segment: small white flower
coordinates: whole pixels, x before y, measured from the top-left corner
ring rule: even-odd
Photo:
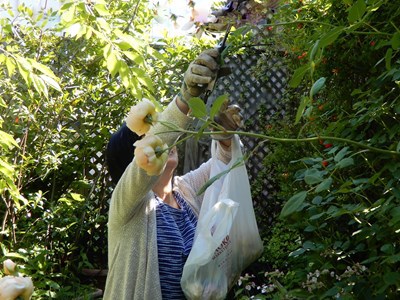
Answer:
[[[4,273],[7,275],[15,275],[16,271],[16,263],[15,263],[10,259],[8,259],[4,261],[3,264]]]
[[[19,297],[23,299],[23,300],[27,300],[31,299],[31,296],[33,292],[34,288],[31,278],[27,277],[22,277],[6,276],[0,279],[0,300],[13,300]]]

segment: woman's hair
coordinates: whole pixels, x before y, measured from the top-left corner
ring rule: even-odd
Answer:
[[[134,148],[133,144],[141,138],[129,129],[124,122],[120,129],[112,135],[108,143],[106,151],[106,161],[108,168],[109,173],[114,184],[116,184],[119,180],[124,172],[127,166],[130,164],[134,157]]]

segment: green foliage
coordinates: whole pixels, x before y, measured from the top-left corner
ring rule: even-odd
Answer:
[[[2,226],[0,237],[3,256],[2,261],[10,257],[19,264],[26,275],[32,277],[35,285],[35,299],[50,298],[70,299],[87,294],[92,289],[80,283],[82,268],[107,268],[107,219],[108,203],[112,188],[107,174],[103,153],[111,133],[121,125],[129,108],[144,97],[159,100],[160,104],[169,101],[180,85],[181,75],[193,57],[204,45],[198,42],[190,49],[179,39],[161,41],[169,46],[157,48],[149,34],[153,12],[146,1],[120,1],[104,2],[70,1],[64,3],[59,11],[35,12],[22,4],[18,8],[18,12],[12,12],[6,4],[1,4],[0,10],[5,13],[0,20],[0,188]]]
[[[285,250],[286,235],[282,234],[276,238],[271,234],[267,236],[265,249],[282,249],[291,264],[286,268],[278,266],[285,274],[274,285],[276,289],[281,283],[286,289],[269,293],[267,298],[310,299],[327,299],[337,297],[344,299],[397,299],[400,287],[400,281],[397,272],[399,265],[399,219],[396,208],[400,205],[399,148],[400,133],[399,100],[399,68],[400,56],[398,19],[400,15],[400,7],[392,1],[291,1],[281,7],[269,26],[280,27],[281,33],[273,36],[269,41],[277,45],[279,50],[269,49],[270,54],[282,52],[289,74],[289,88],[283,100],[298,108],[295,112],[289,108],[287,116],[296,126],[287,127],[284,137],[294,137],[300,140],[315,137],[330,136],[336,139],[319,138],[319,142],[305,143],[300,154],[299,147],[282,143],[274,145],[264,164],[268,168],[276,172],[273,179],[269,170],[262,174],[260,180],[268,177],[280,190],[273,200],[282,199],[281,207],[276,230],[287,227],[292,233],[292,245],[299,241],[300,247]],[[263,261],[279,262],[281,259],[266,251],[262,257]],[[359,148],[357,143],[391,151],[384,154],[371,149]],[[285,178],[276,175],[289,166],[290,171]],[[264,133],[269,136],[279,136],[275,130]],[[291,282],[286,281],[286,274],[291,274]],[[271,129],[281,122],[269,123]],[[257,69],[263,69],[261,60]],[[282,163],[270,164],[280,159]],[[269,279],[260,279],[269,284]]]

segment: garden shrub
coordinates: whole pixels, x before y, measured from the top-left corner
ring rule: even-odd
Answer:
[[[400,141],[399,97],[400,75],[399,63],[400,33],[397,20],[400,13],[399,4],[389,1],[359,1],[285,1],[266,28],[274,27],[277,33],[267,40],[285,54],[285,60],[290,76],[286,99],[298,107],[296,112],[287,115],[295,125],[285,135],[298,141],[283,141],[272,150],[266,161],[282,160],[282,165],[269,165],[279,173],[284,166],[290,165],[292,177],[287,185],[286,179],[276,176],[271,180],[281,189],[275,199],[286,199],[277,222],[278,226],[275,230],[286,227],[294,230],[291,242],[300,241],[301,245],[294,252],[288,249],[285,253],[291,263],[279,278],[272,276],[262,277],[265,286],[274,285],[271,289],[253,291],[248,296],[258,294],[256,298],[322,299],[329,298],[352,299],[397,299],[400,287],[399,266],[399,242],[397,237],[399,228],[398,206],[400,199],[399,187]],[[303,156],[292,147],[288,147],[286,143],[298,143],[303,139]],[[273,249],[276,241],[271,234],[266,243],[265,249]],[[262,260],[279,259],[266,251]],[[291,276],[291,284],[286,284],[285,275]],[[267,171],[264,175],[268,177],[272,173]],[[292,160],[290,164],[282,156]],[[285,234],[281,243],[285,244]]]
[[[252,2],[253,16],[263,15],[267,23],[254,25],[251,30],[233,33],[229,53],[246,52],[246,42],[266,50],[253,72],[261,78],[266,75],[268,56],[280,57],[287,70],[288,85],[282,101],[286,104],[286,116],[273,119],[257,137],[272,150],[263,162],[265,168],[252,184],[253,193],[261,192],[265,178],[280,190],[270,193],[267,206],[255,207],[265,247],[263,256],[243,276],[232,292],[234,298],[247,299],[253,296],[258,299],[397,299],[400,286],[399,263],[400,187],[400,92],[400,8],[396,1],[382,0],[292,0],[284,1]],[[36,14],[22,4],[19,8],[18,27],[13,22],[14,16],[0,19],[1,32],[0,39],[0,188],[2,223],[0,242],[4,258],[14,258],[21,266],[21,273],[33,277],[36,298],[71,298],[83,294],[78,275],[82,267],[105,267],[106,245],[106,211],[112,187],[101,155],[111,132],[118,128],[130,106],[143,97],[168,102],[179,86],[180,76],[200,48],[210,46],[200,41],[189,47],[179,40],[165,40],[165,46],[149,45],[149,25],[153,12],[146,7],[147,2],[127,1],[97,2],[73,1],[66,3],[58,13]],[[60,17],[58,28],[47,28],[46,18]],[[261,4],[279,3],[273,15]],[[247,19],[240,18],[237,28]]]

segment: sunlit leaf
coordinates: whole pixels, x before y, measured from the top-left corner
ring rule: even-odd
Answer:
[[[106,16],[110,15],[110,12],[109,12],[104,4],[96,4],[95,6],[94,4],[94,9],[98,12],[100,16]]]
[[[0,145],[1,145],[3,149],[9,149],[13,147],[14,146],[18,147],[18,145],[13,136],[1,130],[0,131]]]
[[[6,65],[9,78],[10,77],[14,74],[14,72],[16,67],[16,63],[15,63],[14,59],[10,58],[11,57],[6,57],[5,60]]]
[[[110,51],[110,52],[106,58],[106,62],[107,68],[113,78],[116,74],[117,74],[119,70],[121,65],[120,61],[121,61],[117,56],[114,51]]]
[[[48,85],[52,88],[60,92],[62,92],[62,90],[60,86],[57,81],[50,77],[42,74],[38,76]]]
[[[45,65],[40,63],[33,59],[28,59],[28,61],[32,66],[34,68],[37,70],[38,70],[43,73],[43,74],[56,80],[58,79],[57,77],[51,69]]]

